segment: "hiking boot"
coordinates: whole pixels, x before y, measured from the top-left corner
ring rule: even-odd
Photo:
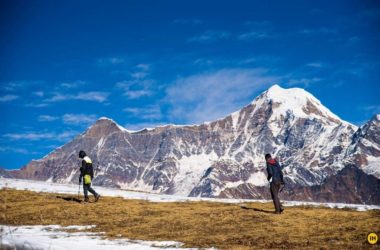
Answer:
[[[280,212],[281,214],[284,210],[282,207],[280,210]]]
[[[97,196],[95,198],[95,202],[97,202],[99,200],[100,196],[98,193]]]
[[[89,198],[87,196],[84,200],[84,202],[89,202]]]

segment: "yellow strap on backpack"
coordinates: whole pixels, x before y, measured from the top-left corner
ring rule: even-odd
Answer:
[[[87,174],[85,175],[84,176],[84,184],[87,184],[85,185],[90,184],[91,184],[91,176]]]

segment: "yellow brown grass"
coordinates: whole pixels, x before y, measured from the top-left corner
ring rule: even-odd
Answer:
[[[156,203],[139,200],[129,200],[121,198],[102,197],[98,203],[82,204],[68,199],[77,197],[70,195],[40,193],[7,189],[1,189],[0,194],[2,205],[0,209],[0,224],[15,225],[47,225],[56,224],[64,226],[73,225],[97,225],[90,231],[97,232],[105,232],[105,238],[123,238],[145,240],[172,240],[185,243],[184,247],[216,247],[222,249],[292,248],[329,249],[352,249],[377,247],[368,245],[366,238],[367,234],[371,232],[379,233],[380,219],[380,210],[362,212],[346,209],[332,209],[320,207],[288,207],[282,215],[276,215],[272,213],[273,207],[272,203],[259,203],[231,204],[208,202],[184,202]]]

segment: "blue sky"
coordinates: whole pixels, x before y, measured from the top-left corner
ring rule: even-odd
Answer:
[[[376,1],[153,1],[36,1],[0,0],[0,111],[3,118],[0,133],[0,166],[11,169],[21,167],[33,159],[39,159],[57,147],[68,142],[102,116],[110,117],[123,126],[132,130],[169,123],[182,124],[197,124],[225,116],[249,103],[259,94],[275,83],[283,87],[301,87],[312,93],[326,106],[343,119],[358,125],[362,124],[380,111],[380,4]]]

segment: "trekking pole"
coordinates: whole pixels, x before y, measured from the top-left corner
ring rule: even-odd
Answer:
[[[79,182],[78,189],[78,199],[79,201],[80,191],[80,184]]]

